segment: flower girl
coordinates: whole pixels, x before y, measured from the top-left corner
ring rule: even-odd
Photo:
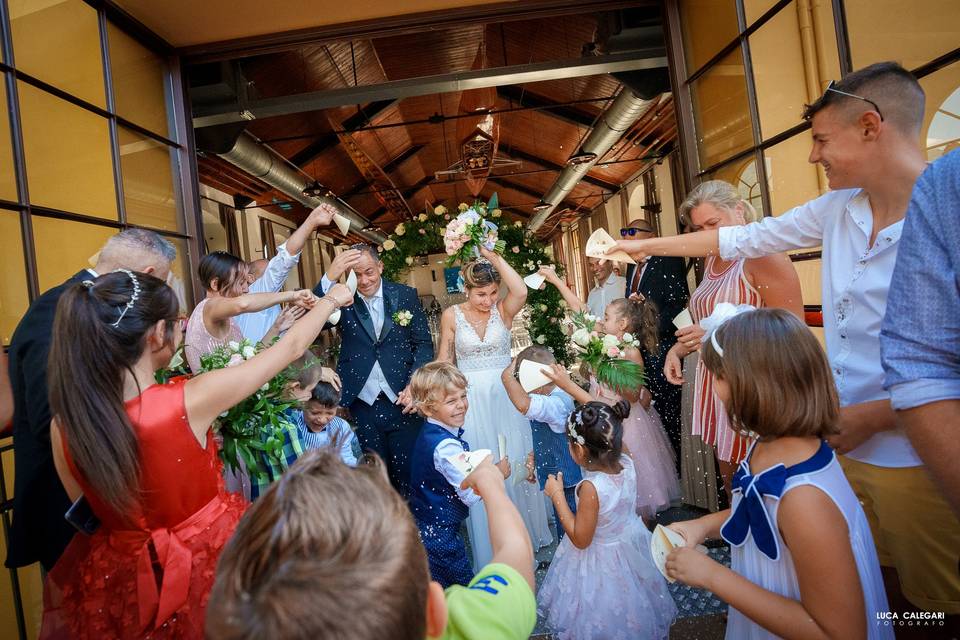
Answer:
[[[703,363],[716,377],[714,389],[729,413],[731,425],[755,440],[734,476],[732,509],[669,526],[682,534],[686,545],[674,549],[666,560],[667,575],[688,585],[708,589],[730,604],[726,638],[756,640],[771,638],[893,638],[893,632],[877,614],[888,610],[879,563],[866,517],[832,450],[822,438],[836,430],[838,401],[829,366],[820,346],[805,325],[788,311],[719,303],[711,316],[700,321],[704,330]],[[731,544],[731,569],[689,548],[717,534]]]
[[[594,401],[581,406],[568,417],[567,432],[571,455],[582,468],[584,479],[577,487],[577,514],[572,514],[564,496],[562,474],[549,476],[545,489],[567,534],[561,541],[538,595],[539,612],[559,639],[597,640],[615,637],[652,640],[666,638],[677,611],[665,580],[652,562],[649,549],[651,535],[635,512],[637,485],[632,460],[622,453],[623,422],[630,410],[629,403],[621,401],[612,406]]]

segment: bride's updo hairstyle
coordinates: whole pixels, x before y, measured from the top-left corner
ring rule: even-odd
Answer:
[[[619,461],[622,452],[623,420],[630,414],[630,404],[623,399],[612,406],[602,402],[594,401],[583,404],[568,417],[567,426],[568,441],[572,444],[578,444],[586,449],[590,459],[604,466],[611,466]]]
[[[471,289],[485,287],[492,284],[500,285],[501,280],[500,275],[493,265],[485,261],[474,260],[466,264],[462,269],[462,275],[465,289]]]

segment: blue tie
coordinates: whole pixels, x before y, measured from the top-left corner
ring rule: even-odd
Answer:
[[[740,465],[732,480],[732,493],[741,493],[741,500],[721,528],[721,537],[733,546],[741,546],[751,534],[758,549],[772,560],[778,560],[780,556],[779,544],[775,529],[776,523],[770,521],[770,517],[763,500],[763,495],[780,499],[787,480],[792,476],[815,472],[823,469],[833,461],[834,454],[826,442],[822,442],[816,453],[808,459],[788,468],[781,463],[752,476],[749,472],[749,464],[750,454]]]

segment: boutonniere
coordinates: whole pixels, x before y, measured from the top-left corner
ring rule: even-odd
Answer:
[[[392,313],[392,318],[395,323],[400,326],[404,327],[410,324],[412,320],[413,316],[411,312],[405,309],[401,309]]]

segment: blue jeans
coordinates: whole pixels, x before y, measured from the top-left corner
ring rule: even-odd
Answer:
[[[564,487],[564,493],[566,501],[571,511],[576,514],[577,510],[576,503],[576,486]],[[555,508],[554,513],[554,521],[558,534],[558,540],[564,538],[565,532]]]

